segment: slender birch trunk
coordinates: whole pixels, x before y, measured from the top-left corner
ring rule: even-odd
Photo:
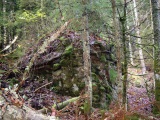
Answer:
[[[152,7],[152,2],[151,1],[153,0],[149,0],[150,4],[150,8],[151,18],[150,16],[151,24],[151,30],[154,31],[153,20]],[[154,49],[155,51],[154,45],[152,51],[152,55],[154,58],[155,54],[154,56],[155,52]],[[155,44],[154,41],[154,34],[152,34],[152,41],[153,45]],[[153,85],[154,89],[155,87],[155,77],[152,79],[154,80]],[[154,59],[152,63],[153,63],[154,66]]]
[[[135,28],[136,32],[138,39],[137,37],[137,42],[139,46],[138,48],[140,60],[142,69],[142,74],[145,74],[146,72],[145,61],[144,60],[142,48],[140,34],[140,28],[139,24],[140,26],[139,22],[138,13],[137,9],[136,0],[133,0],[134,10],[135,15],[136,29]]]
[[[14,32],[13,34],[14,30],[14,27],[11,27],[8,31],[8,44],[11,44],[13,39],[14,39]],[[10,12],[10,21],[13,21],[14,19],[14,10],[13,8]],[[13,49],[13,47],[15,45],[11,45],[12,47],[11,46],[8,50],[10,53]]]
[[[3,49],[3,45],[2,34],[2,26],[0,26],[0,50]]]
[[[154,35],[154,41],[155,45],[154,50],[154,68],[155,84],[155,95],[156,103],[154,108],[154,112],[155,114],[159,114],[160,112],[159,105],[160,107],[160,1],[158,0],[151,0],[152,8],[153,25]]]
[[[87,6],[89,2],[88,0],[83,0],[82,3],[83,7],[84,5],[84,10],[83,15],[84,15],[82,19],[83,31],[82,35],[83,45],[83,52],[84,68],[84,76],[86,88],[86,93],[87,97],[86,101],[87,109],[87,114],[90,114],[91,113],[92,105],[92,85],[91,70],[91,65],[90,50],[89,36],[88,25],[88,17]]]
[[[121,75],[122,77],[121,70],[121,66],[122,68],[121,63],[121,45],[119,37],[119,32],[118,34],[119,26],[118,19],[116,17],[116,2],[115,0],[111,0],[112,7],[113,17],[113,24],[114,32],[113,30],[114,34],[114,40],[116,44],[117,42],[116,46],[116,50],[117,64],[117,86],[116,93],[112,93],[115,94],[112,96],[116,96],[112,99],[119,100],[121,100],[117,102],[120,102],[122,103],[122,100],[117,98],[119,97],[117,96],[121,96],[122,94],[122,86]]]
[[[7,44],[7,32],[6,27],[7,26],[3,25],[3,33],[4,31],[3,36],[3,49]],[[4,0],[3,1],[3,22],[6,20],[6,2],[8,1]],[[3,23],[3,24],[4,24],[5,23]]]
[[[129,43],[128,41],[129,47],[129,54],[131,65],[134,65],[133,56],[132,46],[131,43],[131,39],[130,35],[128,35],[128,39]],[[127,29],[129,29],[129,26],[127,26]]]

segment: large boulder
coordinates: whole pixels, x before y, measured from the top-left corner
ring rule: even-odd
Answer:
[[[68,33],[63,33],[59,38],[50,43],[50,45],[46,48],[47,50],[36,59],[32,67],[32,73],[31,77],[39,76],[39,80],[44,77],[48,79],[48,81],[53,81],[53,83],[51,89],[57,92],[58,93],[66,95],[75,96],[79,95],[84,89],[85,91],[84,71],[83,66],[83,48],[82,41],[80,35],[74,32],[66,32]],[[110,62],[112,62],[111,56],[110,45],[107,45],[105,40],[100,39],[98,36],[92,34],[90,37],[91,56],[92,66],[92,70],[93,92],[93,103],[96,107],[100,105],[100,103],[106,103],[110,101],[111,97],[112,89],[114,82],[115,77],[114,76],[110,76]],[[24,70],[27,66],[30,60],[33,55],[33,52],[28,52],[31,54],[26,54],[21,60],[19,64],[19,69]]]

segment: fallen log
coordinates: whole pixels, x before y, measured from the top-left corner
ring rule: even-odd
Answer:
[[[6,98],[4,98],[3,94],[2,96],[2,91],[0,91],[0,120],[52,120],[50,119],[54,116],[50,116],[44,115],[38,112],[37,111],[30,108],[24,105],[20,107],[19,107],[7,102]]]
[[[0,90],[0,120],[58,120],[58,119],[54,114],[54,117],[52,113],[52,116],[48,116],[41,113],[47,113],[44,111],[48,111],[49,110],[48,108],[44,108],[40,110],[37,111],[32,108],[27,107],[26,105],[21,102],[20,98],[17,98],[17,94],[14,92],[10,92],[8,90],[7,94],[5,93]],[[52,109],[56,110],[60,110],[67,106],[67,105],[80,99],[80,97],[75,97],[73,98],[72,98],[63,102],[56,104],[55,103],[52,107]],[[11,94],[9,96],[8,93],[9,93]],[[14,95],[13,93],[14,93],[16,94]],[[53,111],[51,112],[53,113]]]

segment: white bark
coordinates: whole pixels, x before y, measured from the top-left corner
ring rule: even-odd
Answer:
[[[7,32],[6,27],[7,26],[3,25],[3,32],[4,30],[3,37],[3,47],[5,47],[7,43]],[[3,1],[3,21],[7,20],[6,19],[6,2],[8,1],[4,0]]]
[[[133,55],[132,48],[130,40],[130,35],[129,38],[129,53],[131,64],[134,65],[133,59]]]
[[[84,70],[85,82],[87,91],[86,91],[88,96],[90,100],[89,99],[90,105],[91,107],[92,105],[92,86],[91,71],[91,64],[90,51],[89,38],[89,34],[87,29],[85,27],[83,34],[82,33],[83,37],[82,36],[83,40],[83,52],[84,66]],[[86,25],[87,27],[88,25],[88,17],[85,16],[84,18],[84,22]]]
[[[134,65],[133,58],[133,54],[131,42],[131,38],[129,34],[128,38],[129,40],[129,54],[131,65]],[[127,29],[129,29],[129,26],[127,26]]]
[[[140,26],[139,22],[138,13],[137,9],[136,0],[133,0],[134,6],[135,19],[136,25],[136,32],[138,39],[137,37],[137,42],[139,46],[138,48],[140,60],[142,69],[142,74],[145,74],[146,72],[145,61],[144,60],[142,48],[140,35],[140,31],[139,24]]]
[[[151,1],[153,0],[150,0],[150,7],[151,19],[150,17],[151,23],[151,27],[152,31],[154,31],[153,24],[153,20],[152,7],[152,2]],[[154,35],[152,33],[152,42],[154,46]],[[155,89],[155,78],[153,76],[154,82],[153,84],[154,86]],[[153,53],[152,53],[154,57],[154,51],[155,53],[154,48],[153,46]],[[153,66],[154,64],[154,59],[153,61]]]
[[[86,93],[88,98],[86,99],[86,103],[87,102],[89,106],[88,105],[89,111],[87,112],[91,112],[92,104],[92,85],[91,70],[91,65],[90,50],[89,36],[88,25],[88,15],[86,6],[88,5],[89,1],[87,0],[85,0],[83,4],[84,8],[84,15],[82,20],[83,28],[84,30],[82,34],[83,46],[83,53],[84,69],[84,76],[86,88]]]

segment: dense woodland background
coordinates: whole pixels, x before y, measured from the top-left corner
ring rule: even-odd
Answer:
[[[137,120],[141,119],[148,120],[160,120],[160,27],[160,0],[0,0],[0,109],[0,119],[5,120],[60,120],[127,120]]]

